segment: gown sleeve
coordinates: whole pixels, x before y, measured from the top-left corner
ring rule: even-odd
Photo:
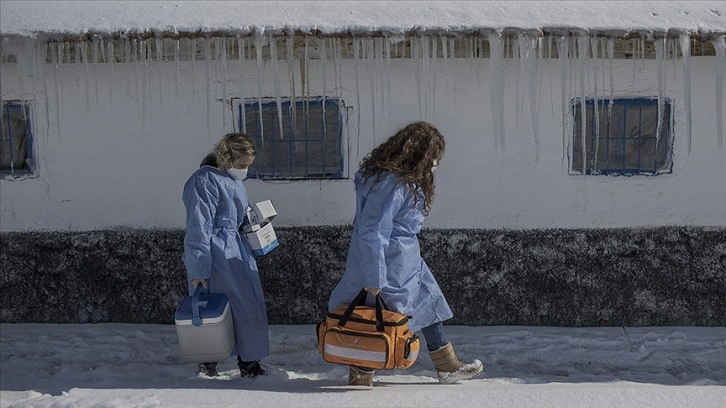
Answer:
[[[357,220],[357,232],[359,241],[361,268],[363,272],[363,287],[380,288],[386,286],[387,278],[386,251],[389,245],[391,235],[393,228],[393,219],[404,203],[405,186],[399,183],[394,178],[390,177],[381,181],[372,187],[366,198]]]
[[[190,281],[196,278],[209,279],[211,272],[212,259],[210,249],[213,232],[213,221],[219,197],[216,186],[204,177],[197,176],[185,184],[182,198],[186,209],[186,230],[184,244],[184,255],[183,260],[186,267],[188,280]]]

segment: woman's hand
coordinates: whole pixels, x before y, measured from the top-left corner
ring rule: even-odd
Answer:
[[[365,288],[363,289],[372,295],[375,296],[379,294],[381,290],[381,288]]]
[[[196,287],[201,283],[201,285],[204,287],[202,288],[207,288],[207,280],[205,279],[196,278],[192,280],[192,283],[195,288]]]

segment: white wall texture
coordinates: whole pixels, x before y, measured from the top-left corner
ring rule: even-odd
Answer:
[[[444,228],[573,228],[678,225],[726,226],[726,147],[717,143],[716,94],[715,56],[692,57],[690,61],[692,105],[692,149],[687,152],[682,60],[666,61],[666,95],[673,103],[674,120],[673,173],[655,176],[580,176],[568,174],[568,158],[563,159],[563,125],[569,138],[572,132],[561,116],[560,72],[557,59],[539,61],[538,89],[540,160],[535,161],[535,146],[526,78],[519,71],[519,60],[506,59],[505,110],[506,149],[495,148],[491,100],[491,60],[449,59],[446,72],[440,59],[435,69],[435,106],[422,118],[414,60],[392,59],[390,71],[390,102],[381,84],[388,74],[382,63],[359,61],[359,83],[356,87],[356,60],[344,59],[342,67],[342,96],[348,109],[347,162],[351,175],[364,155],[400,127],[413,120],[426,119],[437,125],[447,139],[447,152],[436,173],[436,197],[426,226]],[[224,70],[216,61],[170,62],[44,64],[33,68],[22,62],[2,65],[1,99],[27,99],[31,102],[37,170],[35,176],[0,180],[0,230],[91,230],[121,227],[156,228],[183,228],[184,210],[180,196],[183,183],[220,136],[236,129],[228,101],[240,95],[240,63],[231,59]],[[245,181],[251,201],[272,199],[278,211],[276,226],[349,224],[354,212],[353,182],[349,179],[321,181]],[[658,96],[657,61],[614,60],[615,97]],[[600,98],[609,95],[608,62],[591,60],[587,65],[590,90],[597,83]],[[257,96],[256,61],[243,63],[245,95]],[[323,94],[319,60],[311,61],[310,95]],[[274,72],[268,60],[264,65],[263,92],[266,97],[275,97]],[[336,97],[334,65],[328,60],[325,94]],[[287,63],[280,61],[282,95],[289,95]],[[296,61],[296,89],[300,89],[300,63]],[[572,86],[567,100],[580,95]]]

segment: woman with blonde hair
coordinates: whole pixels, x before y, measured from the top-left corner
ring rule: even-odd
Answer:
[[[434,276],[422,258],[417,236],[430,209],[434,194],[435,181],[433,173],[444,153],[445,143],[442,135],[432,124],[425,122],[414,122],[401,129],[364,158],[354,180],[356,191],[356,208],[351,242],[344,274],[331,295],[328,306],[330,310],[342,304],[351,302],[363,288],[369,293],[367,304],[372,306],[374,296],[378,293],[393,311],[411,316],[409,323],[410,330],[415,332],[421,330],[440,382],[450,383],[477,376],[484,368],[478,359],[466,365],[456,357],[452,345],[445,340],[443,322],[451,318],[453,314]],[[371,386],[374,372],[365,368],[350,366],[349,384]]]
[[[269,336],[265,300],[257,265],[250,248],[237,230],[243,222],[248,206],[247,194],[242,181],[246,176],[248,167],[255,161],[255,148],[250,138],[244,133],[231,133],[224,136],[216,145],[213,152],[205,157],[199,169],[194,172],[184,185],[182,198],[186,208],[186,228],[183,259],[187,272],[189,294],[193,293],[196,287],[201,284],[212,292],[226,294],[231,308],[235,337],[235,348],[241,376],[253,378],[267,373],[267,369],[258,362],[269,354]],[[200,363],[200,371],[209,376],[217,376],[217,362]]]

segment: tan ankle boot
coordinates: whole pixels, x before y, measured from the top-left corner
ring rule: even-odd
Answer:
[[[363,370],[353,366],[350,366],[349,375],[349,385],[353,385],[366,386],[370,387],[373,385],[373,381],[374,371],[369,371]]]
[[[466,364],[460,361],[456,356],[451,343],[447,344],[436,350],[429,352],[432,361],[437,371],[439,381],[443,383],[453,383],[460,380],[469,379],[474,377],[481,373],[483,369],[483,365],[480,360],[475,360],[471,363]]]

